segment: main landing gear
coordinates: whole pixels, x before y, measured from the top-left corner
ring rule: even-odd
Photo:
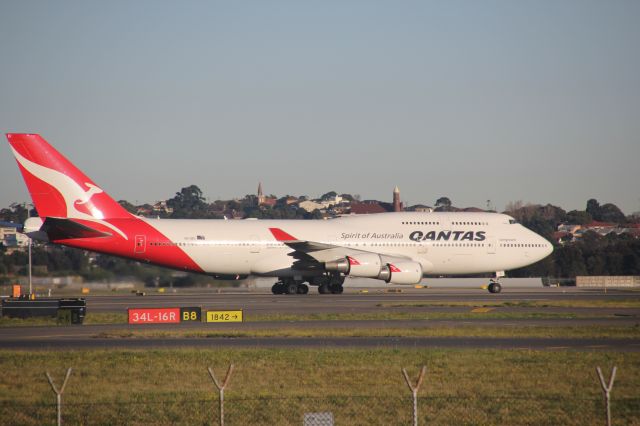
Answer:
[[[318,286],[318,292],[321,294],[340,294],[344,292],[343,284],[346,277],[339,275],[341,274],[334,273],[328,274],[318,277],[313,277],[310,283]]]
[[[496,273],[496,278],[490,280],[490,282],[488,286],[488,291],[491,293],[495,294],[500,293],[502,289],[501,285],[499,281],[502,276],[503,278],[505,274],[504,271],[499,271],[497,272]]]
[[[309,288],[304,282],[295,280],[290,278],[282,279],[274,284],[272,287],[272,294],[308,294]]]
[[[320,276],[316,276],[308,278],[309,285],[318,286],[318,292],[321,294],[342,294],[344,289],[343,285],[345,278],[338,273],[327,273]],[[305,281],[288,277],[279,277],[279,281],[272,286],[272,294],[307,294],[309,290],[309,286],[303,282]]]
[[[318,292],[321,294],[339,294],[343,293],[344,289],[342,285],[338,284],[323,284],[318,287]]]

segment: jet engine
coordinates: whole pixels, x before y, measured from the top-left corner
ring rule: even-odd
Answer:
[[[421,264],[417,262],[408,261],[404,262],[389,263],[382,267],[377,278],[385,280],[387,283],[412,285],[413,284],[418,284],[422,278],[422,268]]]
[[[328,271],[344,273],[346,275],[371,278],[377,278],[379,275],[382,267],[382,263],[379,255],[372,253],[363,253],[356,256],[347,256],[344,258],[328,262],[325,263],[325,269]]]

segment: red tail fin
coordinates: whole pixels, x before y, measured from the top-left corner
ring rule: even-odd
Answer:
[[[68,160],[37,134],[7,134],[7,138],[10,144],[37,211],[41,217],[48,217],[92,219],[127,218],[132,216],[128,212],[85,175]]]

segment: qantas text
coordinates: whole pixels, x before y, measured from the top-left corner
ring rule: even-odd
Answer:
[[[429,231],[425,233],[421,231],[414,231],[410,233],[409,238],[414,241],[423,241],[427,240],[438,241],[442,240],[443,241],[483,241],[486,240],[485,231],[434,231]]]

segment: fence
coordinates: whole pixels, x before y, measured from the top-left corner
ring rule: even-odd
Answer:
[[[370,395],[352,396],[334,395],[279,397],[275,396],[245,397],[225,395],[223,406],[218,390],[233,381],[228,372],[222,385],[218,383],[205,397],[201,394],[162,399],[101,401],[98,388],[93,401],[67,401],[61,391],[62,420],[63,424],[133,424],[174,425],[221,424],[224,409],[224,425],[302,425],[305,413],[331,412],[335,425],[451,425],[503,424],[516,425],[607,425],[607,412],[611,413],[613,424],[640,424],[640,397],[619,397],[614,394],[611,398],[581,398],[568,394],[564,399],[485,395],[480,392],[471,396],[419,396],[415,379],[406,379],[417,391],[391,395]],[[57,414],[56,393],[46,400],[33,404],[20,404],[13,401],[0,401],[0,423],[10,425],[37,425],[56,424]],[[604,372],[605,387],[611,391],[612,382]],[[606,404],[609,399],[611,404],[609,411]],[[425,384],[429,381],[427,372]],[[601,386],[594,380],[594,386]]]
[[[575,399],[568,405],[555,399],[523,398],[478,395],[477,397],[418,397],[418,421],[420,425],[475,425],[482,424],[511,425],[601,425],[605,424],[603,399]],[[225,425],[302,425],[305,412],[332,412],[335,425],[413,425],[412,396],[352,396],[296,397],[280,398],[271,396],[254,398],[225,397]],[[64,424],[108,424],[112,425],[129,424],[163,425],[176,424],[192,425],[219,424],[219,408],[217,398],[196,400],[124,401],[96,402],[64,402],[62,416]],[[56,413],[56,403],[47,403],[26,405],[3,401],[0,405],[0,418],[5,425],[55,425]],[[613,424],[640,424],[640,397],[612,400]]]

